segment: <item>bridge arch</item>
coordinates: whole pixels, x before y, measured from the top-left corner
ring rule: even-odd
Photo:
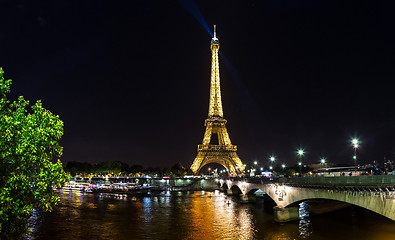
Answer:
[[[312,199],[324,199],[333,200],[350,204],[361,207],[387,217],[395,221],[394,211],[395,213],[395,205],[394,203],[395,199],[388,199],[385,193],[381,192],[360,192],[325,190],[308,191],[301,189],[297,190],[301,192],[297,194],[290,193],[290,197],[288,198],[293,200],[287,200],[287,205],[283,206],[286,207],[295,203],[304,201]]]
[[[317,189],[298,187],[294,187],[283,184],[273,183],[262,184],[248,183],[241,181],[236,181],[232,182],[227,182],[229,188],[234,185],[239,186],[241,185],[242,194],[246,195],[259,189],[263,191],[276,203],[279,208],[285,208],[293,205],[297,203],[312,199],[328,199],[351,204],[372,211],[389,218],[395,221],[395,194],[390,195],[385,192],[363,191],[340,190],[326,189]]]
[[[241,188],[237,185],[233,185],[229,188],[232,195],[238,195],[243,194]]]
[[[252,195],[257,191],[262,189],[256,188],[247,188],[246,191],[246,193],[244,194],[248,195]]]

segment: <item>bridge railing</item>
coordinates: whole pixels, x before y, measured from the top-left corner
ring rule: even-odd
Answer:
[[[346,176],[324,177],[308,177],[286,178],[278,178],[273,181],[286,184],[307,185],[332,185],[337,186],[341,185],[348,186],[383,186],[381,185],[395,186],[395,175],[376,175],[372,176]]]

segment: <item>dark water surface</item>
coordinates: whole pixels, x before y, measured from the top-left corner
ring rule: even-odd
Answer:
[[[302,219],[295,222],[280,224],[273,222],[272,203],[259,197],[254,204],[240,204],[237,197],[229,197],[218,191],[214,192],[170,192],[147,197],[133,197],[125,195],[84,193],[76,191],[62,190],[60,194],[61,202],[52,213],[43,213],[35,212],[30,225],[33,233],[25,237],[25,239],[114,239],[216,239],[261,239],[276,240],[309,239],[386,240],[395,239],[395,222],[371,212],[358,208],[353,207],[340,211],[324,215],[309,217],[303,203],[300,208]]]

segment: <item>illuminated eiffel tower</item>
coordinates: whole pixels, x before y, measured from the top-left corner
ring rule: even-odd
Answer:
[[[211,41],[212,60],[211,69],[211,79],[210,96],[208,117],[205,121],[205,126],[206,128],[202,144],[198,145],[198,153],[191,167],[192,170],[196,175],[204,165],[211,163],[218,163],[225,167],[230,174],[235,175],[241,173],[245,168],[237,154],[237,145],[232,145],[226,127],[227,120],[223,119],[223,113],[220,88],[219,65],[218,54],[220,42],[216,36],[216,27],[214,24],[214,36]],[[218,142],[214,142],[214,137],[218,138]]]

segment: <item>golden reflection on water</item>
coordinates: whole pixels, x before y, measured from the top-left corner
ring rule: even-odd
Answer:
[[[376,219],[353,217],[352,214],[334,215],[321,218],[309,218],[305,204],[300,205],[301,220],[293,223],[280,224],[274,223],[272,214],[264,211],[266,204],[262,199],[255,204],[241,204],[237,197],[230,197],[217,191],[213,192],[181,192],[175,193],[165,192],[159,195],[144,197],[135,197],[126,195],[82,193],[78,191],[63,190],[59,192],[60,204],[52,213],[40,214],[35,212],[33,228],[34,233],[25,237],[25,239],[136,239],[202,239],[206,240],[217,239],[263,239],[267,240],[320,239],[386,239],[395,239],[395,223],[381,219],[379,224]]]

